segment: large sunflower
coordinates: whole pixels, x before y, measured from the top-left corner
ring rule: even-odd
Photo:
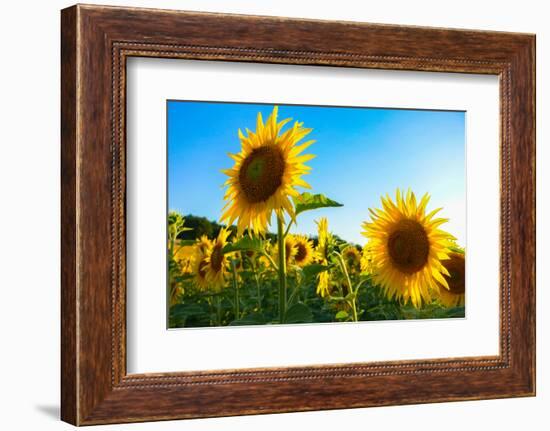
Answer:
[[[442,288],[439,289],[439,298],[442,304],[448,307],[455,307],[464,305],[465,301],[465,257],[463,253],[451,252],[449,255],[450,259],[443,262],[443,264],[450,274],[445,276],[449,287],[449,290]]]
[[[226,256],[223,252],[223,249],[227,243],[227,239],[231,232],[227,228],[222,228],[219,233],[217,238],[213,242],[209,252],[205,259],[206,263],[206,279],[211,290],[219,291],[224,287],[226,274],[228,269],[229,262]]]
[[[293,237],[295,250],[294,261],[298,266],[303,267],[309,264],[313,261],[314,257],[313,242],[303,235],[294,235]]]
[[[417,308],[430,299],[429,289],[439,292],[439,285],[446,289],[450,289],[444,275],[450,275],[440,261],[448,259],[449,247],[454,238],[448,233],[437,228],[449,219],[433,218],[440,208],[425,214],[430,195],[425,194],[418,204],[414,193],[409,190],[405,196],[398,188],[395,204],[388,195],[381,198],[383,209],[369,209],[373,222],[363,224],[364,232],[361,233],[368,238],[374,267],[374,281],[383,288],[388,298],[397,298],[405,303],[409,301]]]
[[[295,217],[294,208],[289,197],[300,195],[295,186],[310,188],[309,184],[300,177],[312,169],[304,163],[316,157],[312,154],[300,154],[315,141],[311,140],[297,145],[312,129],[303,128],[301,123],[297,122],[283,133],[281,128],[292,119],[286,119],[277,123],[277,109],[276,105],[264,126],[261,113],[258,112],[256,133],[247,129],[247,137],[239,130],[241,153],[228,155],[235,161],[233,168],[221,171],[229,177],[225,183],[227,190],[224,197],[226,201],[221,219],[229,225],[238,219],[237,226],[239,235],[247,228],[257,233],[265,233],[273,211],[281,212],[286,211],[291,218]]]

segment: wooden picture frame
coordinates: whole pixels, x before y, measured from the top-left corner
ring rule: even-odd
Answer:
[[[535,395],[535,35],[525,34],[415,27],[111,7],[77,5],[62,11],[61,41],[62,173],[62,235],[61,416],[64,421],[78,425],[330,409],[525,396]],[[126,371],[125,272],[125,64],[130,56],[312,65],[401,70],[454,72],[498,75],[500,79],[501,183],[500,352],[498,356],[258,369],[128,375]]]

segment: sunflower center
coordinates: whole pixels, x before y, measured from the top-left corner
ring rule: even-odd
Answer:
[[[220,244],[216,244],[213,249],[211,255],[210,260],[212,269],[216,272],[220,271],[222,267],[222,263],[223,257],[222,248]]]
[[[282,153],[276,146],[264,146],[254,150],[245,159],[242,164],[239,174],[239,183],[244,194],[250,203],[255,203],[264,202],[275,193],[277,189],[281,186],[285,168],[285,161]]]
[[[389,254],[394,265],[401,271],[408,274],[412,274],[422,269],[428,260],[430,242],[422,225],[416,221],[412,220],[401,220],[397,225],[388,239],[388,248]]]
[[[459,295],[465,293],[465,259],[461,256],[451,255],[451,259],[443,263],[449,272],[450,276],[451,277],[445,276],[449,286],[451,293]]]
[[[299,243],[296,245],[297,251],[295,256],[295,260],[298,262],[299,262],[303,261],[306,258],[307,254],[307,250],[305,245],[301,243]]]

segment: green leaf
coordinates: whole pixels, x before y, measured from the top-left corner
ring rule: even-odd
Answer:
[[[292,197],[295,205],[295,214],[297,215],[303,212],[320,208],[331,207],[342,207],[343,205],[337,202],[330,199],[322,194],[316,194],[314,195],[308,192],[304,192],[297,197]]]
[[[340,310],[335,316],[335,318],[339,320],[343,320],[347,318],[348,318],[349,314],[344,310]]]
[[[293,305],[287,310],[284,323],[309,323],[313,321],[313,315],[309,307],[304,304],[299,302]]]
[[[330,266],[318,264],[310,264],[312,265],[307,265],[302,268],[303,274],[306,279],[311,278],[322,272],[327,271],[330,267]]]
[[[244,236],[236,242],[227,244],[223,249],[223,254],[238,251],[254,251],[261,252],[264,247],[264,240],[256,237]]]
[[[192,274],[181,274],[183,275],[178,275],[175,277],[176,281],[181,282],[192,280],[195,276]]]
[[[170,308],[169,315],[169,327],[173,328],[178,327],[186,327],[188,319],[193,319],[200,318],[201,315],[204,315],[205,311],[199,304],[176,304]]]
[[[170,315],[180,317],[186,317],[203,313],[204,311],[203,307],[197,304],[176,304],[170,308]]]
[[[334,296],[330,295],[328,298],[329,301],[334,302],[344,302],[347,300],[344,297],[340,296]]]
[[[453,318],[457,317],[461,318],[465,317],[465,310],[464,306],[460,307],[457,307],[445,309],[443,313],[442,312],[444,318]]]
[[[266,323],[265,317],[262,314],[258,313],[252,313],[238,320],[233,321],[228,325],[233,326],[258,325],[261,325]]]

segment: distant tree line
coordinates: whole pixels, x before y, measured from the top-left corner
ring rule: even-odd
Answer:
[[[224,224],[220,224],[215,221],[208,220],[206,217],[197,216],[190,214],[184,215],[185,223],[185,227],[192,229],[185,231],[178,235],[178,239],[187,240],[192,240],[197,239],[205,235],[211,239],[217,237],[221,229],[227,226]],[[276,235],[272,233],[268,232],[265,237],[275,242]],[[237,226],[232,225],[228,228],[234,236],[237,231]]]
[[[217,237],[222,228],[227,226],[224,224],[220,224],[215,221],[208,220],[206,217],[197,216],[190,214],[188,214],[183,216],[185,220],[185,227],[191,229],[180,233],[177,239],[188,240],[195,240],[205,235],[211,239]],[[265,237],[273,242],[276,242],[276,234],[267,231]],[[232,225],[228,228],[232,232],[232,236],[236,234],[237,230],[236,226]],[[343,242],[337,234],[332,234],[338,242]],[[316,247],[317,244],[317,236],[311,237]]]

